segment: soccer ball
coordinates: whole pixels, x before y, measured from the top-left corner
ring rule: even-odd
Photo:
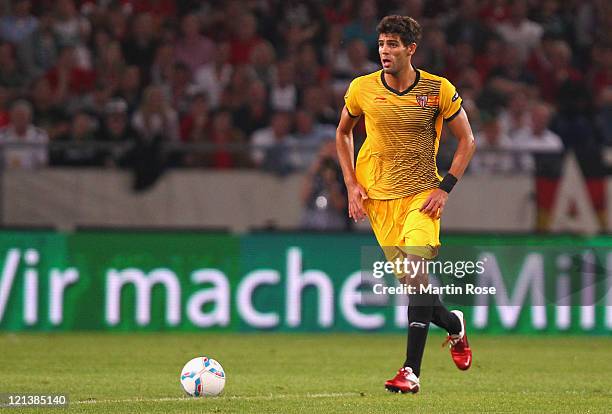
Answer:
[[[225,373],[220,363],[213,359],[204,356],[194,358],[185,364],[180,375],[180,381],[184,390],[188,395],[196,397],[215,396],[219,395],[223,391],[225,383]]]

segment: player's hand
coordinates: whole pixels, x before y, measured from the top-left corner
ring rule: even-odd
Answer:
[[[364,220],[366,216],[365,210],[363,205],[363,201],[368,199],[367,193],[363,187],[359,183],[355,183],[347,187],[348,192],[349,212],[349,217],[354,219],[356,222],[360,220]]]
[[[434,219],[439,219],[441,216],[445,205],[448,198],[448,193],[443,190],[439,189],[434,189],[431,193],[420,209],[420,211],[428,215]]]

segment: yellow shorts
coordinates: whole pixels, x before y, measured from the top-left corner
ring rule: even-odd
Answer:
[[[411,254],[427,259],[432,259],[437,257],[439,246],[440,219],[434,219],[419,211],[425,201],[433,190],[428,190],[412,196],[397,199],[383,200],[367,199],[363,204],[378,242],[385,253],[387,260],[392,261],[402,255]]]

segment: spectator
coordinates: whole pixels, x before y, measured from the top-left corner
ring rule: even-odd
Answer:
[[[133,116],[132,121],[132,125],[142,138],[146,140],[151,140],[158,137],[167,140],[179,140],[179,134],[178,117],[176,111],[169,106],[164,96],[162,88],[158,86],[152,85],[145,89],[143,96],[143,100],[140,106]]]
[[[336,126],[332,124],[321,124],[315,120],[313,114],[303,110],[298,110],[295,115],[295,138],[300,147],[301,161],[303,166],[308,166],[313,162],[319,148],[324,145],[329,141],[335,139]]]
[[[333,73],[338,57],[341,53],[345,53],[344,49],[345,45],[343,38],[343,26],[337,24],[333,24],[328,30],[326,42],[322,50],[323,57],[326,65],[330,66]]]
[[[248,136],[256,130],[266,127],[270,123],[271,110],[268,98],[268,92],[263,82],[258,81],[254,81],[249,88],[247,96],[247,102],[235,112],[234,123]]]
[[[343,230],[347,229],[346,210],[346,194],[341,172],[337,158],[334,142],[329,142],[322,146],[317,157],[309,169],[302,191],[302,201],[304,205],[304,210],[302,216],[302,227],[306,229],[319,230]]]
[[[559,98],[560,88],[567,82],[571,83],[580,82],[582,78],[581,74],[571,66],[572,54],[570,47],[566,42],[558,40],[554,42],[551,47],[549,57],[550,61],[550,65],[539,73],[538,84],[540,90],[540,94],[548,103],[555,104]]]
[[[262,40],[257,33],[257,21],[253,14],[245,13],[239,17],[234,29],[235,33],[231,41],[230,58],[230,62],[235,65],[248,64],[251,59],[251,52]]]
[[[153,62],[158,44],[155,35],[152,16],[149,13],[135,14],[131,28],[131,32],[127,39],[123,42],[122,46],[124,55],[128,64],[138,66],[141,70],[141,74],[146,74],[144,82],[148,83],[148,71]]]
[[[214,109],[218,107],[222,91],[228,86],[233,73],[232,65],[229,63],[230,53],[230,44],[227,42],[219,42],[217,46],[212,62],[200,68],[195,75],[195,82],[199,90],[207,94],[211,108]]]
[[[27,79],[24,73],[18,66],[15,56],[14,50],[12,45],[8,43],[0,43],[0,85],[7,88],[13,92],[14,98],[21,94],[22,90],[26,86]]]
[[[173,108],[181,115],[185,113],[189,110],[190,100],[190,94],[196,86],[191,83],[191,73],[188,66],[182,62],[176,62],[173,66],[169,84],[167,85],[170,104],[172,108]]]
[[[254,77],[268,85],[271,83],[274,78],[275,72],[276,54],[272,45],[268,41],[263,41],[254,48],[251,54],[251,66],[254,72]]]
[[[209,110],[209,106],[206,94],[201,92],[198,92],[192,95],[189,112],[181,119],[180,128],[180,132],[181,140],[187,142],[200,142],[205,140],[210,127]]]
[[[555,44],[559,39],[555,36],[549,33],[544,33],[538,45],[534,47],[529,56],[527,61],[524,65],[527,70],[538,80],[548,72],[552,71],[552,67],[551,58]]]
[[[344,50],[338,55],[333,68],[334,85],[334,89],[344,92],[347,88],[350,81],[356,77],[370,73],[379,69],[379,65],[368,60],[368,51],[365,43],[359,39],[353,39],[348,45],[345,51]]]
[[[325,124],[336,124],[337,122],[338,112],[331,104],[330,100],[333,95],[330,91],[318,86],[311,86],[304,91],[302,108],[308,112],[312,113],[317,122]]]
[[[474,67],[475,52],[471,43],[467,42],[458,42],[454,48],[454,53],[449,55],[449,59],[445,73],[446,77],[453,83],[458,83],[465,70]]]
[[[139,103],[141,94],[141,74],[138,66],[133,65],[126,67],[122,75],[119,87],[116,94],[117,96],[122,98],[126,103],[128,107],[128,114],[132,115]]]
[[[115,98],[106,103],[102,127],[98,129],[97,139],[98,141],[109,142],[128,142],[133,140],[137,133],[132,128],[129,123],[127,102],[120,98]]]
[[[151,67],[146,69],[151,71],[149,73],[151,83],[156,84],[170,84],[175,66],[174,49],[173,44],[168,43],[164,43],[159,46],[155,52],[155,58]]]
[[[300,91],[309,86],[315,86],[325,81],[329,78],[329,72],[326,67],[319,64],[316,50],[312,44],[303,44],[300,50],[296,57],[295,72],[296,85]]]
[[[113,91],[118,88],[126,66],[119,41],[110,41],[101,52],[98,60],[96,63],[97,81],[105,85]]]
[[[542,102],[538,102],[533,105],[530,110],[531,120],[529,125],[518,131],[514,139],[515,148],[532,152],[541,153],[559,153],[563,151],[563,144],[559,136],[553,132],[548,128],[551,118],[552,110],[550,106]]]
[[[498,31],[505,41],[518,49],[518,57],[521,62],[525,62],[530,54],[531,50],[537,46],[543,33],[542,27],[537,23],[532,21],[527,18],[527,5],[525,0],[513,0],[510,11],[510,18],[505,22],[501,23],[498,27]]]
[[[205,166],[210,168],[219,169],[224,169],[244,167],[248,165],[248,157],[244,151],[240,149],[239,145],[244,143],[244,134],[232,124],[232,117],[230,112],[221,110],[213,115],[211,132],[210,133],[210,140],[214,145],[214,149],[206,154],[205,159]]]
[[[279,37],[288,31],[294,31],[296,36],[297,44],[310,43],[316,43],[321,44],[325,36],[325,27],[322,10],[317,2],[307,1],[297,1],[292,0],[279,2],[279,7],[275,8],[273,17],[274,21],[281,23],[275,25]]]
[[[69,46],[74,47],[77,66],[84,69],[92,69],[91,55],[90,51],[85,44],[91,32],[91,25],[88,19],[78,13],[74,0],[57,0],[55,4],[55,16],[53,26],[54,32],[58,35],[60,46]]]
[[[344,68],[345,74],[349,73],[349,76],[355,77],[367,74],[379,70],[379,64],[373,62],[368,59],[368,52],[366,43],[359,39],[355,39],[348,44],[347,49],[347,60],[348,66]]]
[[[54,99],[58,104],[67,104],[72,99],[78,99],[80,95],[86,94],[93,89],[95,82],[95,72],[78,67],[76,60],[75,49],[68,45],[61,50],[56,65],[45,75],[55,96]]]
[[[68,132],[70,123],[70,118],[67,112],[63,106],[59,105],[54,95],[47,77],[41,77],[33,84],[31,96],[33,107],[33,118],[36,125],[45,131],[51,140]]]
[[[107,45],[112,42],[118,40],[112,36],[111,31],[104,27],[95,26],[91,37],[90,46],[92,52],[96,59],[95,65],[102,58]]]
[[[214,45],[212,41],[200,33],[200,21],[198,15],[189,13],[183,17],[181,27],[182,37],[176,43],[174,49],[176,61],[182,62],[186,64],[192,74],[195,74],[199,68],[211,62],[214,55]]]
[[[129,10],[129,5],[118,2],[111,2],[107,7],[104,16],[105,25],[108,29],[112,38],[122,41],[126,38],[129,30],[128,22]]]
[[[512,94],[519,89],[528,87],[535,86],[535,79],[531,73],[526,70],[525,66],[521,62],[518,56],[518,48],[508,45],[504,47],[504,52],[500,62],[489,74],[488,80],[492,88],[493,88],[504,94]]]
[[[271,124],[269,127],[263,128],[254,132],[251,138],[252,149],[251,152],[251,159],[254,165],[268,171],[283,175],[294,171],[300,164],[300,157],[295,145],[297,140],[290,134],[291,126],[291,121],[289,113],[283,112],[276,112],[272,117]]]
[[[365,0],[360,3],[358,17],[345,26],[343,35],[345,42],[349,42],[355,39],[359,39],[363,41],[369,49],[377,49],[377,45],[378,35],[376,29],[378,22],[378,14],[376,1],[372,0]]]
[[[557,172],[560,164],[560,156],[552,159],[546,155],[551,154],[555,154],[560,155],[563,151],[563,144],[559,136],[553,132],[548,128],[551,118],[552,111],[549,105],[540,102],[535,104],[531,109],[531,121],[529,125],[518,131],[513,141],[515,149],[531,153],[531,156],[522,157],[522,163],[525,168],[533,171],[537,166],[539,173],[548,164],[553,163],[557,165],[553,167]],[[543,174],[549,176],[552,174]]]
[[[530,100],[526,92],[521,89],[519,89],[510,95],[509,101],[505,108],[501,112],[499,116],[499,123],[501,134],[506,136],[513,137],[519,132],[530,127],[530,122],[531,120],[528,113]]]
[[[484,113],[481,117],[481,129],[476,135],[476,140],[478,147],[478,151],[473,157],[469,167],[472,172],[479,174],[506,174],[518,171],[519,164],[516,154],[511,152],[513,145],[512,140],[506,135],[502,133],[497,116]]]
[[[104,117],[102,126],[98,131],[96,139],[100,142],[106,142],[116,144],[126,144],[126,146],[114,146],[105,150],[103,156],[105,165],[123,165],[126,152],[131,146],[139,140],[136,131],[129,125],[128,110],[128,105],[122,98],[115,98],[106,104]]]
[[[0,38],[4,41],[9,42],[15,45],[19,45],[31,35],[38,28],[38,19],[31,14],[31,0],[12,0],[12,13],[4,16],[0,20]]]
[[[534,13],[533,20],[539,24],[544,32],[552,33],[569,41],[569,34],[572,30],[571,26],[572,26],[562,13],[560,9],[560,2],[557,0],[545,0],[541,2],[540,7],[534,8]]]
[[[281,111],[292,111],[296,108],[298,95],[298,91],[294,79],[294,66],[293,62],[289,60],[279,61],[276,67],[276,79],[273,81],[270,94],[271,98],[271,105],[274,110]]]
[[[12,104],[10,115],[10,123],[0,131],[0,143],[2,147],[2,156],[3,168],[33,169],[46,166],[48,162],[47,146],[49,140],[47,135],[44,130],[38,128],[32,124],[32,107],[29,102],[23,100],[19,100]]]
[[[485,82],[489,77],[491,72],[502,65],[506,45],[498,35],[492,35],[487,40],[484,46],[484,50],[476,55],[474,59],[474,64],[480,76],[482,82]]]
[[[449,59],[450,48],[448,46],[444,32],[438,28],[433,27],[424,33],[423,44],[419,49],[419,53],[412,56],[412,58],[416,67],[422,67],[433,73],[444,73]]]
[[[59,36],[61,45],[79,45],[84,43],[84,39],[88,38],[91,32],[91,24],[87,18],[79,14],[75,4],[74,0],[56,0],[55,5],[54,30]]]
[[[52,165],[61,166],[103,166],[105,157],[104,152],[93,144],[95,139],[96,121],[88,114],[84,112],[77,112],[74,116],[72,121],[70,130],[68,134],[58,137],[57,141],[67,144],[59,148],[53,148],[50,155]]]
[[[461,0],[459,7],[457,7],[457,15],[449,23],[446,28],[446,38],[450,44],[454,46],[459,43],[466,43],[471,45],[473,50],[479,53],[483,51],[485,45],[491,34],[487,28],[478,18],[478,4],[476,0]]]
[[[27,38],[20,42],[17,51],[18,58],[22,65],[27,75],[31,79],[36,78],[44,74],[53,67],[58,57],[60,46],[60,39],[53,29],[53,19],[52,14],[48,13],[41,16],[37,27]]]
[[[76,108],[69,108],[74,112],[84,111],[94,117],[97,123],[101,123],[105,115],[107,105],[112,96],[112,89],[108,87],[102,82],[97,82],[96,86],[92,92],[84,96],[82,100],[78,104]]]
[[[253,81],[253,73],[247,65],[239,65],[234,70],[230,81],[226,89],[229,93],[230,100],[224,103],[227,105],[222,109],[229,109],[234,112],[243,106],[247,102],[249,98],[245,92],[249,89]]]

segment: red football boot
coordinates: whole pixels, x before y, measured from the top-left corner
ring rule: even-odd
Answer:
[[[385,382],[385,388],[389,391],[399,393],[417,393],[419,390],[419,380],[413,372],[410,367],[402,367],[398,372],[396,376],[392,379]]]
[[[466,370],[470,368],[472,361],[472,352],[470,348],[465,330],[465,323],[462,311],[454,310],[452,312],[458,317],[461,323],[461,330],[459,334],[449,335],[443,345],[444,346],[448,343],[450,343],[450,352],[453,360],[458,369],[462,370]]]

